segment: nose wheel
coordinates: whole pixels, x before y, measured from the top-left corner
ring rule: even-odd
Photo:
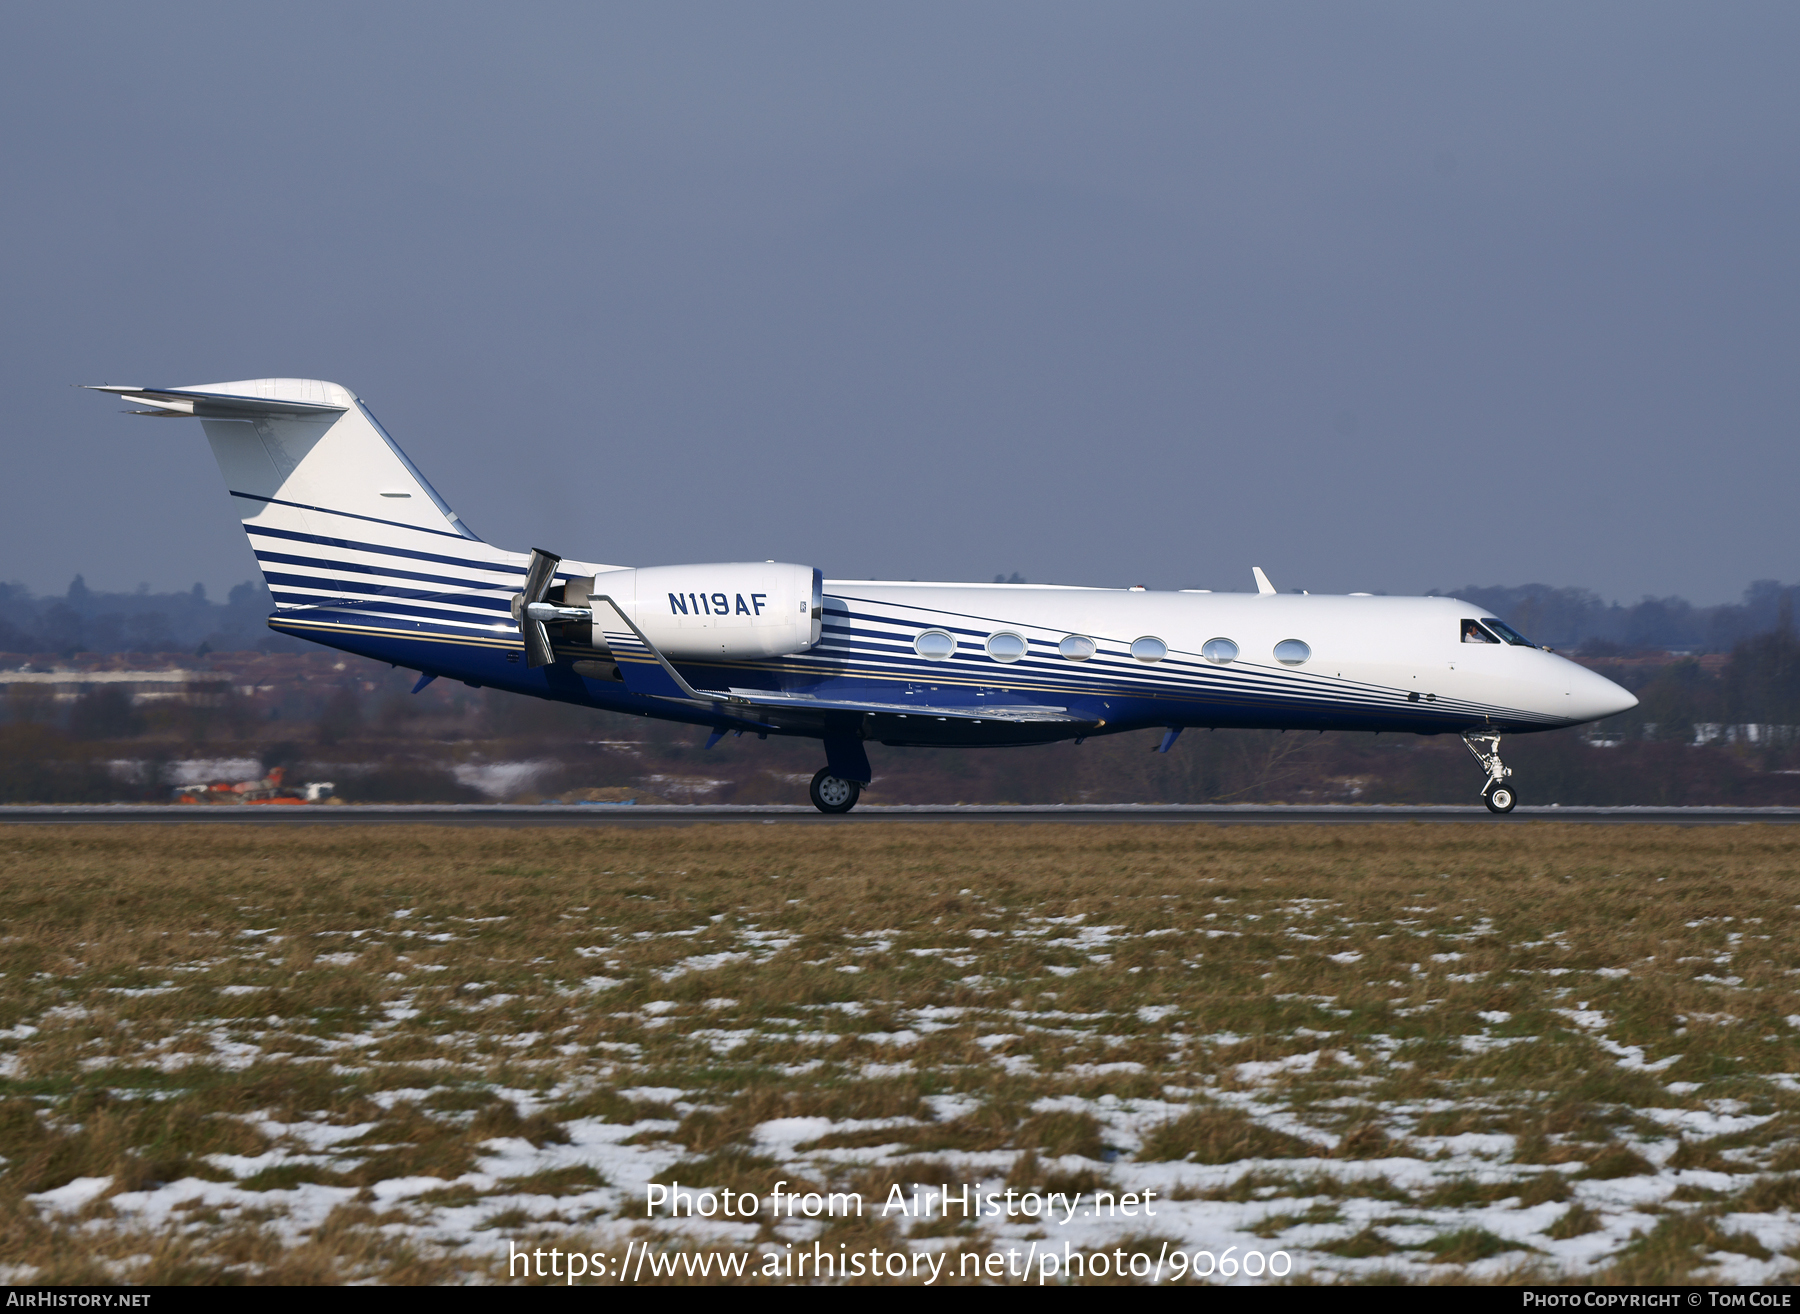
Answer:
[[[1502,763],[1499,752],[1501,736],[1499,731],[1466,731],[1462,737],[1466,747],[1482,766],[1487,776],[1481,794],[1488,809],[1495,814],[1511,813],[1517,804],[1516,788],[1511,784],[1512,770]]]
[[[812,803],[819,811],[829,814],[847,813],[855,807],[860,797],[861,783],[833,776],[830,772],[830,767],[819,770],[812,778],[809,791]]]

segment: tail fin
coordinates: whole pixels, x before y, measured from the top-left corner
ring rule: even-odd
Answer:
[[[262,507],[280,506],[341,519],[358,519],[479,541],[423,477],[358,398],[340,385],[316,380],[266,379],[162,390],[108,385],[100,389],[149,404],[143,415],[201,417],[232,496],[256,505],[244,507],[246,521],[259,517]]]
[[[418,471],[358,398],[340,385],[317,380],[265,379],[168,389],[105,385],[99,389],[146,405],[137,415],[200,418],[278,608],[350,607],[422,628],[493,629],[524,574],[526,557],[490,546],[475,536]]]

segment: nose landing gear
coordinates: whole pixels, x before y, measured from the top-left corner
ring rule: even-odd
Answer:
[[[810,795],[813,805],[822,812],[830,814],[847,813],[855,807],[860,797],[861,783],[831,775],[831,768],[828,766],[819,770],[812,779],[810,786]]]
[[[1510,813],[1517,804],[1516,792],[1510,781],[1512,770],[1504,765],[1499,754],[1501,732],[1489,730],[1466,730],[1462,737],[1466,747],[1482,766],[1488,776],[1481,793],[1488,810],[1497,814]]]

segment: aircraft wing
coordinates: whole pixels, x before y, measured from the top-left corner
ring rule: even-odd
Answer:
[[[601,629],[625,685],[635,694],[703,705],[710,704],[726,715],[753,720],[756,709],[820,713],[852,713],[980,722],[1091,724],[1090,718],[1073,715],[1065,708],[1030,704],[951,707],[905,703],[823,698],[816,695],[736,688],[720,691],[693,688],[611,599],[598,594],[589,601],[597,607],[604,602],[623,626],[603,625]]]
[[[921,704],[829,699],[807,694],[795,694],[733,688],[727,691],[728,703],[759,707],[825,711],[847,711],[909,717],[1019,723],[1089,723],[1087,718],[1072,715],[1066,708],[1035,705],[990,705],[978,707],[948,707]]]

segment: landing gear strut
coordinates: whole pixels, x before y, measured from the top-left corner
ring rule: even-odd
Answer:
[[[1503,764],[1499,754],[1501,732],[1489,730],[1465,731],[1462,737],[1466,747],[1482,766],[1487,775],[1481,794],[1489,810],[1497,814],[1510,813],[1517,804],[1516,792],[1510,781],[1512,770]]]
[[[862,785],[858,782],[833,776],[829,766],[820,769],[813,777],[810,786],[810,795],[813,805],[823,813],[838,814],[850,812],[858,802]]]

